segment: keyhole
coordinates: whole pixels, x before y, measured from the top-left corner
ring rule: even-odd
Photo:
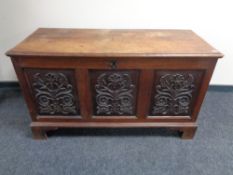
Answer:
[[[117,67],[117,61],[116,60],[112,60],[110,64],[110,65],[112,69],[116,69]]]

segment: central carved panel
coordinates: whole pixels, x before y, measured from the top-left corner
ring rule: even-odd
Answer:
[[[94,97],[95,103],[95,115],[135,115],[135,106],[137,82],[137,72],[133,71],[94,71],[96,72],[92,72],[92,80],[93,84],[92,85],[94,89],[95,93]],[[94,74],[98,74],[95,77]]]

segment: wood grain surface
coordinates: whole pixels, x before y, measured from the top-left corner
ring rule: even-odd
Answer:
[[[190,30],[158,30],[132,29],[134,30],[118,29],[111,30],[103,29],[62,29],[40,28],[19,44],[14,48],[7,52],[8,56],[20,55],[49,56],[79,56],[88,57],[92,56],[99,57],[110,57],[114,56],[123,57],[140,57],[144,56],[151,57],[198,57],[215,57],[219,58],[223,56],[222,54],[203,40],[192,31]]]

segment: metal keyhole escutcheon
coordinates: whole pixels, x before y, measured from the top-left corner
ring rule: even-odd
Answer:
[[[117,67],[117,60],[111,60],[110,65],[111,69],[116,69]]]

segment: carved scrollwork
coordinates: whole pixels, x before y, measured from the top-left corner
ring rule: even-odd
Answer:
[[[192,99],[192,93],[195,87],[193,81],[194,83],[194,78],[192,74],[181,74],[175,73],[177,74],[168,74],[161,76],[159,82],[160,82],[156,87],[156,94],[154,98],[154,104],[152,114],[155,115],[177,115],[181,114],[185,115],[189,113],[190,106]]]
[[[66,75],[62,73],[52,72],[48,72],[50,73],[35,73],[32,78],[33,78],[33,85],[35,93],[35,97],[38,104],[39,112],[40,114],[44,114],[55,115],[53,114],[69,115],[76,114],[77,110],[75,104],[75,98],[73,95],[73,87],[69,82]]]
[[[109,115],[114,114],[118,115],[129,114],[133,114],[133,109],[134,109],[133,105],[134,101],[133,90],[135,87],[132,82],[130,75],[126,73],[103,73],[98,77],[97,82],[96,86],[95,84],[95,89],[97,93],[96,97],[97,109],[97,114],[104,114]]]

